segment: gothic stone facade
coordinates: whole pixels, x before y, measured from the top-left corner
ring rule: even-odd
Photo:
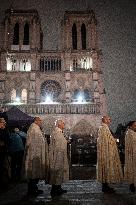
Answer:
[[[72,134],[91,135],[95,133],[100,124],[100,120],[103,114],[106,114],[106,108],[105,95],[102,78],[101,63],[101,52],[98,45],[97,22],[95,15],[93,11],[66,11],[64,17],[60,23],[61,31],[60,48],[55,51],[47,50],[42,49],[43,40],[42,25],[37,10],[15,10],[11,9],[5,11],[5,15],[4,24],[5,30],[3,30],[4,40],[3,47],[0,53],[0,99],[1,107],[9,108],[14,105],[18,106],[23,111],[33,116],[40,115],[44,120],[45,133],[49,133],[52,128],[54,121],[59,118],[63,119],[65,121],[66,127]]]

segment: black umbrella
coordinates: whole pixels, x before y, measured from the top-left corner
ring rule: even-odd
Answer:
[[[22,126],[27,125],[31,123],[32,123],[34,118],[23,112],[18,108],[18,107],[14,106],[6,112],[7,117],[8,121],[8,125],[11,126],[20,126],[18,127]]]

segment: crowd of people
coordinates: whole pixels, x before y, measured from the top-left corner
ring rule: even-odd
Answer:
[[[9,176],[13,183],[22,180],[26,180],[28,185],[28,195],[32,195],[36,196],[43,191],[38,189],[38,184],[39,180],[44,180],[48,183],[52,185],[51,196],[63,194],[67,191],[62,189],[61,184],[69,180],[69,159],[67,150],[69,141],[64,136],[63,132],[65,125],[62,120],[57,120],[55,123],[55,127],[50,137],[50,141],[46,139],[42,131],[42,119],[39,117],[35,117],[33,122],[30,126],[26,134],[17,128],[13,128],[9,131],[6,127],[6,122],[4,118],[0,118],[0,185],[2,190],[5,185],[4,177],[6,168],[8,171],[6,178]]]
[[[0,188],[3,189],[5,185],[6,187],[8,181],[16,182],[20,180],[21,178],[22,166],[24,154],[25,145],[26,137],[26,133],[20,130],[16,127],[7,128],[6,124],[7,124],[4,118],[0,118]]]
[[[69,180],[69,167],[68,144],[71,142],[65,137],[64,132],[65,124],[63,120],[57,120],[55,123],[54,129],[51,134],[50,138],[47,140],[45,136],[42,131],[42,119],[38,116],[34,118],[34,122],[30,126],[27,133],[20,131],[16,126],[9,131],[6,126],[6,122],[4,118],[0,118],[0,189],[4,189],[3,188],[6,184],[4,180],[9,178],[12,182],[19,181],[24,178],[27,182],[28,188],[28,195],[32,195],[36,196],[44,191],[38,189],[38,184],[39,180],[44,180],[52,186],[51,191],[51,196],[57,196],[67,192],[67,190],[62,189],[61,185]],[[126,132],[125,141],[125,165],[123,171],[121,163],[118,150],[116,140],[113,136],[109,128],[111,121],[110,116],[102,116],[102,123],[98,131],[97,148],[97,179],[102,185],[102,192],[109,192],[107,193],[116,192],[112,187],[108,186],[113,183],[118,183],[124,181],[124,178],[128,182],[130,191],[135,193],[136,177],[136,144],[136,121],[131,122]]]

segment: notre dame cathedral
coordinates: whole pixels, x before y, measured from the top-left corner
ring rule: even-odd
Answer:
[[[10,8],[12,9],[5,10],[3,35],[4,39],[3,46],[0,53],[0,106],[9,109],[13,106],[17,106],[22,111],[32,116],[40,115],[44,120],[45,128],[45,132],[49,133],[52,128],[54,121],[59,118],[64,120],[67,129],[70,133],[80,135],[88,135],[93,136],[95,135],[101,120],[102,115],[106,113],[105,88],[104,90],[101,66],[101,51],[98,44],[97,20],[93,10],[84,11],[65,11],[64,15],[60,22],[58,22],[61,33],[60,32],[59,47],[54,50],[48,50],[43,47],[43,38],[44,34],[42,29],[43,25],[37,10],[31,9],[21,10],[17,10]]]

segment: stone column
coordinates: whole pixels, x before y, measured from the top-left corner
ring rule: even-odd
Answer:
[[[1,66],[0,70],[2,71],[6,71],[7,69],[7,63],[6,59],[7,55],[6,57],[7,53],[1,53]],[[0,75],[1,75],[1,74],[0,73]]]
[[[23,50],[21,49],[23,45],[24,33],[24,23],[22,18],[21,21],[19,23],[19,50]]]
[[[82,48],[81,34],[81,26],[80,22],[78,22],[76,23],[77,29],[77,50],[81,50]]]
[[[64,61],[65,63],[64,62],[65,70],[70,71],[71,65],[71,52],[67,52],[68,53],[65,53],[64,57]]]
[[[64,33],[64,38],[66,42],[66,49],[68,49],[72,48],[72,33],[71,29],[72,29],[70,24],[68,19],[66,22],[66,31],[65,29],[66,33]]]
[[[29,40],[30,50],[31,50],[33,43],[33,25],[32,20],[29,24]]]
[[[39,49],[40,49],[40,23],[38,21],[36,28],[36,43],[35,47]]]
[[[31,71],[34,71],[39,70],[38,60],[37,55],[36,53],[32,53],[30,57],[31,67]]]
[[[4,94],[5,90],[5,75],[3,72],[0,76],[0,103],[4,103],[5,99],[5,92]]]
[[[96,25],[93,19],[91,23],[91,27],[90,40],[90,45],[92,49],[96,49],[97,45],[97,38]]]
[[[71,82],[70,72],[66,72],[65,75],[66,91],[65,94],[66,102],[68,102],[66,103],[71,102],[71,94],[70,90]]]
[[[93,71],[99,70],[98,69],[98,57],[96,52],[92,54],[92,65]]]
[[[92,23],[88,22],[87,29],[87,40],[86,38],[87,42],[87,49],[91,49],[92,48],[91,45],[91,24]]]
[[[31,33],[31,48],[34,49],[35,49],[36,45],[36,34],[37,36],[36,27],[36,21],[34,18],[31,28],[32,26]]]
[[[35,73],[30,73],[30,79],[29,86],[29,90],[28,103],[31,104],[35,104],[36,99],[35,86],[36,86],[35,83],[36,78],[35,80],[36,76],[35,78]]]
[[[4,40],[4,49],[8,49],[8,39],[10,34],[9,31],[8,27],[9,27],[8,23],[8,19],[6,19],[5,22],[5,27]]]
[[[8,48],[11,49],[11,45],[13,45],[14,29],[15,23],[16,22],[12,21],[9,26],[10,33],[9,31],[10,34],[9,39],[9,43]]]

